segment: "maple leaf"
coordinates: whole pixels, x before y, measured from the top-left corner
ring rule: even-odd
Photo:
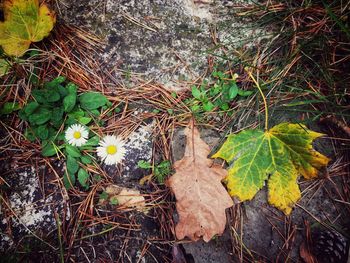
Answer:
[[[307,129],[304,125],[286,123],[282,123],[265,132],[257,129],[253,130],[246,130],[236,134],[229,135],[227,139],[218,152],[211,157],[216,158],[222,158],[231,164],[228,175],[225,180],[231,196],[236,196],[242,201],[251,200],[255,195],[263,186],[266,180],[268,180],[268,201],[288,215],[291,211],[294,205],[301,196],[301,192],[297,183],[297,179],[300,173],[304,178],[309,179],[317,177],[319,169],[328,164],[329,159],[312,148],[312,144],[313,140],[324,135]]]
[[[46,4],[42,4],[39,6],[39,0],[5,0],[3,4],[5,22],[0,22],[0,44],[7,55],[14,56],[20,56],[24,54],[32,42],[36,42],[40,41],[49,34],[53,27],[55,22],[55,15],[53,11],[50,11]]]
[[[198,240],[202,235],[204,241],[208,242],[215,234],[222,234],[225,228],[226,220],[225,209],[232,206],[233,202],[221,182],[227,175],[227,171],[219,166],[213,164],[213,160],[207,158],[210,151],[209,147],[200,137],[199,132],[192,124],[184,130],[187,137],[187,141],[184,158],[174,163],[175,174],[168,179],[168,184],[174,193],[177,201],[176,206],[179,216],[179,221],[175,229],[177,238],[182,239],[186,236],[193,240]]]

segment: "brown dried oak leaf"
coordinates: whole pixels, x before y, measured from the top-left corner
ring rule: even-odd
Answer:
[[[184,158],[174,163],[174,167],[177,172],[168,180],[168,184],[174,193],[177,201],[176,206],[179,216],[179,221],[175,229],[176,235],[178,239],[182,239],[186,236],[195,241],[203,236],[203,240],[207,242],[216,234],[222,234],[225,228],[226,222],[226,218],[225,209],[233,206],[233,201],[220,181],[227,176],[227,171],[218,166],[213,164],[213,160],[206,158],[210,152],[209,146],[200,138],[199,132],[192,124],[184,130],[187,137],[187,141]]]

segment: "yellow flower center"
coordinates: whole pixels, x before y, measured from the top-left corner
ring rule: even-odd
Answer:
[[[81,137],[81,133],[79,131],[75,131],[73,135],[74,138],[76,139],[80,139]]]
[[[107,150],[106,148],[107,154],[112,155],[116,153],[117,151],[117,147],[114,145],[111,145],[107,146]]]

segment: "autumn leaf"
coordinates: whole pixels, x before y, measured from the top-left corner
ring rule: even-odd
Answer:
[[[179,216],[179,221],[175,229],[177,238],[182,239],[186,236],[193,240],[197,240],[203,236],[204,241],[208,242],[215,234],[222,234],[225,228],[226,220],[225,209],[232,206],[233,202],[221,182],[227,175],[227,171],[218,166],[213,164],[213,160],[207,158],[210,151],[209,146],[200,138],[199,131],[192,125],[184,130],[187,137],[187,143],[184,158],[174,163],[175,174],[168,180],[168,184],[174,193],[177,201],[176,206]]]
[[[100,203],[101,205],[105,204],[109,201],[110,204],[114,204],[115,205],[117,204],[126,208],[135,209],[141,212],[147,213],[146,203],[145,199],[139,191],[135,189],[127,188],[118,186],[118,185],[111,184],[106,187],[105,187],[104,191],[107,195],[105,199],[100,199]]]
[[[7,55],[14,56],[22,56],[29,47],[31,43],[40,41],[49,34],[53,27],[55,22],[55,13],[49,9],[46,4],[42,4],[39,6],[39,0],[5,0],[3,4],[5,22],[0,22],[0,44]]]
[[[297,179],[300,174],[305,178],[309,179],[317,177],[319,169],[328,164],[329,159],[312,148],[312,144],[313,140],[324,135],[307,129],[304,125],[286,123],[282,123],[265,132],[257,129],[253,130],[246,130],[236,134],[229,135],[227,139],[219,151],[212,158],[222,158],[231,164],[228,175],[225,180],[231,196],[236,196],[242,201],[251,200],[255,195],[263,186],[266,180],[268,180],[268,201],[286,214],[290,214],[293,206],[301,196],[301,192],[297,183]]]

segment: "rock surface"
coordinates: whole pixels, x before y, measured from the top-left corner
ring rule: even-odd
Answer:
[[[203,1],[183,0],[106,0],[102,1],[92,0],[88,1],[82,0],[70,1],[58,1],[59,17],[63,18],[64,22],[85,28],[101,37],[106,42],[105,49],[100,55],[103,64],[107,69],[117,68],[127,72],[137,72],[144,78],[153,79],[171,88],[182,88],[184,81],[193,81],[205,72],[208,64],[207,58],[209,53],[216,54],[215,46],[222,44],[234,47],[242,44],[242,39],[249,37],[251,44],[267,36],[262,30],[254,29],[247,23],[232,15],[232,8],[225,5],[230,1],[207,0]],[[232,4],[240,1],[231,1]],[[121,74],[121,70],[117,76]]]
[[[7,191],[8,203],[3,203],[0,212],[0,252],[8,249],[27,234],[35,235],[39,237],[44,236],[50,232],[57,229],[56,213],[62,221],[64,219],[68,220],[70,216],[70,212],[67,206],[66,201],[62,196],[61,192],[55,183],[51,184],[46,178],[43,186],[39,180],[39,171],[46,171],[43,169],[36,170],[34,167],[20,169],[7,177],[8,189]]]
[[[231,245],[231,238],[228,230],[226,230],[224,234],[220,238],[216,238],[208,243],[206,243],[202,240],[192,243],[184,243],[183,246],[187,254],[191,254],[193,258],[196,263],[212,263],[216,262],[225,263],[229,263],[233,262],[232,252]]]
[[[130,134],[127,138],[125,144],[126,153],[121,167],[121,171],[118,173],[118,167],[112,166],[105,166],[108,173],[113,179],[117,184],[121,184],[125,186],[131,186],[135,184],[138,185],[138,181],[146,174],[145,170],[138,167],[138,162],[142,160],[147,162],[151,162],[152,156],[153,131],[154,125],[154,121],[148,124],[142,125],[135,131]]]

